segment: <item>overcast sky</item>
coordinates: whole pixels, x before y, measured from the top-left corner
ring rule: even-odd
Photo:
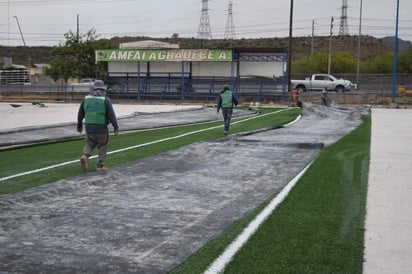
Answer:
[[[85,33],[93,27],[101,38],[110,38],[116,36],[136,36],[169,37],[176,33],[181,37],[197,37],[201,15],[202,1],[198,0],[0,0],[0,46],[18,46],[23,44],[17,22],[19,22],[24,39],[27,46],[45,45],[50,46],[64,42],[64,34],[70,30],[75,33],[77,29],[77,16],[79,16],[79,25],[80,33]],[[233,0],[233,16],[236,38],[287,37],[289,33],[290,0]],[[339,34],[343,0],[294,0],[294,15],[293,36],[312,36],[312,21],[314,20],[314,35],[329,36],[331,17],[334,17],[333,34]],[[395,36],[396,8],[397,0],[363,0],[362,27],[362,34],[378,37]],[[220,39],[224,37],[225,29],[228,15],[228,6],[229,0],[209,0],[208,5],[208,11],[211,29],[213,38]],[[409,13],[412,9],[412,0],[399,0],[400,5],[399,24],[399,35],[401,39],[412,41],[412,18]],[[349,34],[357,36],[359,32],[360,0],[347,0],[348,6],[347,10]]]

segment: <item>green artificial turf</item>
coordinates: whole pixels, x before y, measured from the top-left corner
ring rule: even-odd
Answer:
[[[14,178],[4,181],[0,181],[0,194],[15,193],[30,188],[83,174],[85,173],[80,169],[79,160],[84,143],[84,139],[26,146],[2,150],[0,152],[0,178],[8,177],[17,174],[43,168],[65,162],[74,161],[74,163],[44,171]],[[108,155],[106,163],[108,167],[134,161],[196,142],[223,138],[223,121],[214,122],[167,128],[140,131],[129,133],[122,133],[117,136],[111,136],[109,143],[109,152],[154,141],[181,135],[190,132],[215,127],[217,128],[154,144]],[[231,134],[243,132],[285,124],[295,119],[300,113],[300,109],[290,109],[274,114],[266,115],[280,110],[273,108],[262,108],[259,115],[256,119],[240,118],[232,120]],[[88,166],[93,167],[97,160],[92,158]],[[94,171],[91,167],[89,172]]]
[[[236,255],[226,268],[225,273],[362,273],[364,225],[370,142],[370,116],[364,116],[364,123],[351,133],[323,151],[284,201],[259,229],[256,233]],[[11,193],[82,174],[78,161],[84,140],[70,141],[29,146],[0,151],[0,177],[2,177],[76,159],[76,163],[59,168],[13,179],[0,183],[0,194]],[[241,232],[269,201],[236,223],[221,235],[200,250],[172,273],[202,273]],[[195,142],[223,138],[222,127],[215,129],[173,140],[109,155],[107,161],[108,167],[133,161]],[[109,147],[110,151],[183,134],[187,132],[223,124],[222,121],[202,124],[122,134],[111,138]],[[285,124],[293,120],[299,114],[299,110],[294,109],[232,125],[231,133],[243,132]],[[275,109],[261,109],[262,114],[275,111]]]
[[[250,239],[227,266],[224,273],[362,273],[364,233],[364,224],[370,151],[370,129],[371,121],[370,116],[365,116],[363,124],[339,141],[323,151],[283,202]],[[265,204],[235,224],[221,235],[200,250],[179,267],[171,273],[202,273],[224,250],[240,233],[260,211]]]

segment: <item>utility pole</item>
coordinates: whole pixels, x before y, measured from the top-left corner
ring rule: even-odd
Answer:
[[[328,74],[332,73],[331,72],[331,59],[332,45],[333,25],[334,19],[335,18],[331,17],[330,34],[329,45],[329,49],[328,66]]]
[[[360,0],[360,11],[359,28],[358,44],[357,61],[357,81],[356,83],[358,88],[359,88],[360,72],[360,62],[361,48],[361,44],[362,26],[362,0]]]
[[[290,5],[290,13],[289,32],[289,37],[288,56],[288,91],[291,91],[291,80],[292,62],[292,37],[293,19],[293,8],[294,2],[295,1],[291,0]]]
[[[399,42],[398,39],[398,35],[399,15],[399,0],[397,0],[396,19],[395,42],[394,40],[394,60],[393,64],[394,64],[393,68],[393,72],[392,91],[392,98],[391,103],[394,104],[395,104],[396,93],[397,83],[397,62],[398,46]]]
[[[79,20],[79,13],[77,16],[77,25],[76,40],[77,48],[74,50],[76,50],[77,64],[77,81],[79,81],[79,77],[80,71],[79,72],[80,64],[80,58],[79,54],[80,46],[80,37]]]
[[[77,42],[78,44],[80,39],[79,26],[79,13],[77,16],[77,31],[76,36]]]
[[[311,55],[315,54],[314,53],[314,29],[315,21],[313,18],[312,23],[312,34],[311,49]]]
[[[10,46],[10,0],[8,0],[8,16],[7,14],[8,19],[7,17],[8,23],[8,35],[7,33],[8,46]]]

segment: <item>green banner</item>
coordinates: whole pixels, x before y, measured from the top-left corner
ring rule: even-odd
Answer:
[[[123,50],[96,50],[95,53],[96,62],[130,62],[145,61],[149,62],[170,61],[188,61],[211,62],[228,62],[232,61],[232,50],[212,49],[152,49],[125,49]]]

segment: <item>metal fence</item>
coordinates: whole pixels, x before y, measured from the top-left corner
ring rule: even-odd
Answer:
[[[122,78],[113,78],[104,79],[109,88],[107,93],[109,97],[116,101],[164,101],[189,102],[196,101],[207,102],[215,100],[225,84],[230,84],[241,101],[246,102],[270,102],[287,103],[292,101],[291,95],[287,90],[287,78],[272,79],[261,77],[228,78],[224,77],[180,77],[171,74],[166,76],[153,75],[138,79],[132,75]],[[89,92],[89,88],[84,86],[59,85],[0,85],[0,100],[23,100],[30,97],[42,100],[67,101],[79,101]],[[360,76],[359,90],[349,92],[336,98],[344,103],[355,101],[359,103],[372,104],[379,102],[386,103],[392,94],[392,75],[384,74],[366,74]],[[402,89],[402,94],[396,89],[396,96],[405,101],[409,101],[412,89],[412,74],[398,75],[397,81]],[[317,100],[317,94],[308,93],[303,95],[309,100]],[[336,76],[354,81],[357,75],[336,75]],[[294,75],[293,79],[304,79],[305,75]]]

